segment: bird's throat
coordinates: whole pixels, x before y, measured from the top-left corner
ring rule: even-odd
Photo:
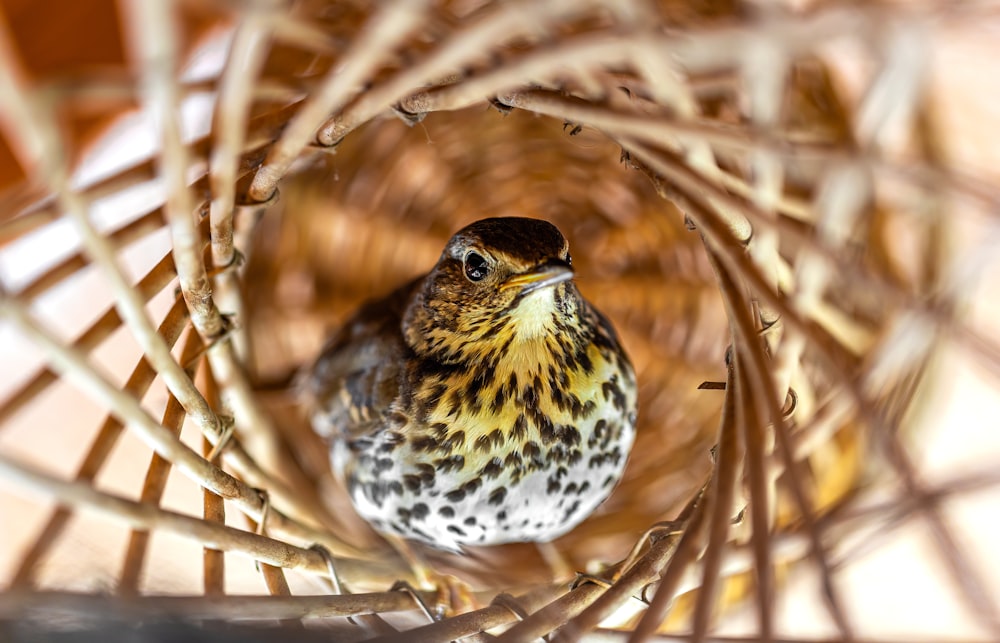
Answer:
[[[511,312],[511,328],[516,342],[526,344],[536,343],[538,339],[558,332],[557,315],[557,307],[554,288],[544,288],[532,292],[521,298]]]

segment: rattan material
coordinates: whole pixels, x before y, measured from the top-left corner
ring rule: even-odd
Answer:
[[[930,528],[947,594],[973,617],[959,636],[1000,635],[994,588],[966,553],[946,500],[997,482],[987,462],[930,481],[912,446],[935,364],[953,348],[996,371],[1000,350],[983,321],[963,315],[972,278],[987,266],[997,191],[948,164],[926,88],[929,48],[944,32],[995,18],[989,9],[830,5],[798,9],[719,2],[267,2],[190,7],[162,0],[137,0],[120,6],[122,51],[112,42],[81,66],[68,63],[88,39],[58,41],[43,62],[23,30],[46,31],[25,12],[11,11],[0,39],[1,125],[9,156],[0,229],[2,339],[11,365],[0,410],[0,477],[5,521],[19,524],[3,568],[10,585],[0,596],[1,618],[34,612],[146,620],[156,615],[317,627],[348,640],[384,635],[406,640],[448,640],[486,631],[520,641],[556,632],[568,640],[600,628],[622,628],[641,640],[661,629],[696,639],[747,612],[748,631],[763,639],[827,631],[833,638],[914,630],[870,625],[844,581],[878,535],[899,526]],[[515,214],[549,218],[569,236],[583,292],[615,320],[640,375],[640,431],[626,478],[596,515],[551,546],[515,545],[451,554],[415,548],[438,575],[455,576],[472,597],[427,626],[414,606],[435,602],[434,593],[399,591],[393,581],[414,580],[404,558],[354,516],[295,400],[295,374],[317,352],[325,334],[361,302],[429,268],[452,231],[479,217]],[[158,152],[81,181],[101,149],[82,145],[132,104],[146,110]],[[784,588],[804,570],[816,574],[804,592],[818,611],[815,628],[795,629]],[[138,130],[121,117],[102,145],[126,154]],[[203,113],[188,144],[179,107],[209,97],[212,111]],[[156,180],[148,208],[108,204]],[[92,18],[105,29],[117,16],[109,3]],[[60,506],[51,510],[19,499],[25,491]]]

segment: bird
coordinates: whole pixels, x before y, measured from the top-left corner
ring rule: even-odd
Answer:
[[[432,270],[387,295],[364,304],[329,339],[303,378],[312,427],[329,449],[331,468],[342,479],[357,513],[379,532],[458,553],[467,547],[522,542],[549,542],[576,527],[607,498],[623,475],[637,427],[637,387],[634,369],[611,322],[582,296],[575,282],[568,241],[555,225],[543,220],[519,216],[480,219],[453,234]]]

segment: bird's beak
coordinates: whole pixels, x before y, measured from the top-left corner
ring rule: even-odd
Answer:
[[[514,288],[519,288],[522,295],[572,279],[575,274],[569,266],[561,262],[550,262],[531,271],[512,276],[502,284],[501,289]]]

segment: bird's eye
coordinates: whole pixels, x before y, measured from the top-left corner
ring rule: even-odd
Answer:
[[[565,254],[564,259],[567,265],[572,266],[572,258],[568,250]]]
[[[464,262],[464,267],[465,273],[468,279],[474,282],[480,281],[488,275],[489,267],[487,260],[482,256],[475,252],[469,252],[466,256]]]

